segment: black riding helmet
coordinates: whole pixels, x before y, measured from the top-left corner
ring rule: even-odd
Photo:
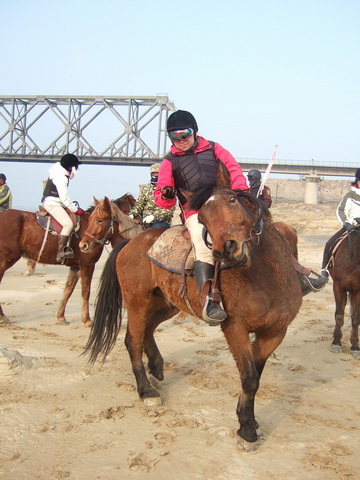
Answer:
[[[193,128],[195,135],[198,130],[196,119],[194,117],[190,112],[182,110],[177,110],[170,115],[167,121],[167,131],[182,130],[180,129]]]
[[[1,173],[0,176],[0,180],[4,180],[2,181],[6,182],[6,178],[5,174]]]
[[[260,180],[261,180],[261,172],[259,170],[253,169],[249,171],[247,175],[249,179],[249,177],[251,177],[256,178]]]
[[[357,181],[360,181],[360,168],[358,169],[357,170],[355,174],[355,177]]]
[[[69,154],[66,154],[62,157],[60,162],[61,166],[67,170],[71,170],[72,167],[74,167],[78,170],[78,166],[82,164],[81,163],[78,159],[76,155],[68,153]]]

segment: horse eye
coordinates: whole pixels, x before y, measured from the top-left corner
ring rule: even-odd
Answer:
[[[99,220],[98,218],[98,223],[103,223],[104,221],[104,219],[100,218]]]
[[[236,197],[235,196],[231,196],[230,199],[230,203],[235,203],[236,201]]]

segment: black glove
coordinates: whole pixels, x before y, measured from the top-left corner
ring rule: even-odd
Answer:
[[[169,200],[173,199],[175,196],[175,188],[171,186],[167,186],[161,189],[162,197]]]
[[[344,225],[343,225],[346,230],[347,231],[349,232],[355,229],[355,227],[349,223],[347,222],[345,222]]]
[[[353,219],[355,220],[353,221],[357,222],[358,225],[360,225],[360,218],[358,217]]]

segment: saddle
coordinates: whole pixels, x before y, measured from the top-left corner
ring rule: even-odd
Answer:
[[[182,279],[178,293],[185,301],[191,311],[193,311],[187,297],[186,280],[186,276],[194,276],[194,263],[195,257],[193,248],[190,239],[190,235],[186,227],[180,225],[171,227],[164,231],[147,252],[147,258],[154,263],[168,271],[182,275]],[[211,297],[212,302],[221,303],[221,296],[218,287],[218,272],[221,268],[226,268],[224,265],[221,267],[216,263],[214,278],[206,280],[200,293],[200,300],[202,307]]]
[[[331,254],[331,256],[327,266],[327,268],[330,268],[335,262],[335,255],[338,249],[343,242],[348,236],[348,232],[343,232],[345,233],[341,235],[336,243],[332,249]]]
[[[55,220],[55,218],[50,215],[45,208],[39,205],[39,209],[36,213],[36,217],[38,222],[41,227],[49,233],[53,235],[59,235],[63,227],[60,223]],[[70,217],[73,223],[73,231],[76,232],[80,229],[80,217],[66,208],[66,211]]]
[[[175,273],[189,275],[193,275],[194,257],[193,249],[190,241],[190,237],[186,227],[180,225],[171,227],[164,231],[149,250],[146,255],[152,262],[168,271]]]

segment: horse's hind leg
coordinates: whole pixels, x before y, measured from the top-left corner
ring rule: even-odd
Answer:
[[[129,354],[132,366],[132,368],[136,381],[138,394],[146,406],[158,406],[162,404],[159,392],[151,386],[146,374],[142,358],[143,354],[143,348],[144,330],[133,333],[135,331],[130,327],[129,329],[129,324],[132,323],[132,319],[128,311],[128,325],[125,340],[125,344]]]
[[[342,353],[342,345],[341,341],[342,335],[342,329],[344,322],[344,316],[345,308],[347,301],[347,292],[343,289],[338,286],[337,282],[334,282],[333,286],[333,290],[335,301],[336,308],[335,309],[335,328],[333,334],[333,341],[331,345],[330,350],[335,353]]]
[[[351,322],[352,324],[350,340],[351,345],[350,352],[352,356],[356,358],[360,356],[359,339],[358,332],[360,320],[360,291],[355,294],[351,294]]]
[[[148,366],[150,374],[154,376],[158,380],[163,380],[164,378],[163,368],[164,362],[156,343],[154,337],[154,332],[159,324],[168,319],[174,316],[178,311],[175,307],[167,307],[157,311],[156,313],[152,315],[152,318],[149,322],[145,330],[144,343],[144,350],[146,355],[148,359]]]

